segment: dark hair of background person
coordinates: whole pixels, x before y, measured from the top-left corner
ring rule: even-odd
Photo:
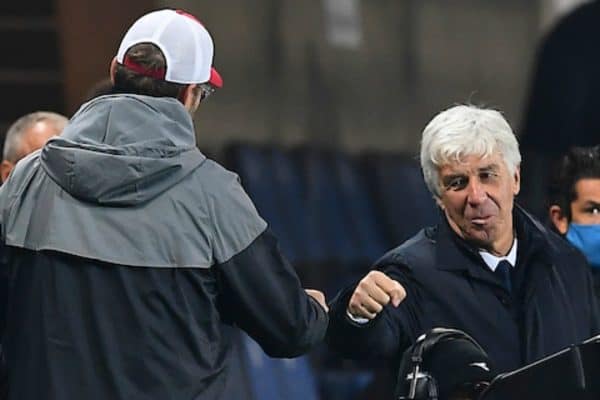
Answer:
[[[573,147],[563,156],[555,167],[554,172],[551,178],[547,193],[547,200],[546,209],[553,205],[558,205],[570,222],[571,218],[571,203],[576,200],[577,194],[575,188],[577,182],[582,179],[589,178],[600,178],[600,145],[593,147]]]
[[[171,97],[179,99],[187,85],[164,81],[141,75],[129,69],[123,65],[117,64],[114,77],[114,91],[118,93],[127,93],[144,95],[156,97]],[[150,43],[141,43],[131,47],[125,55],[132,61],[148,70],[158,70],[168,68],[164,55],[158,47]]]

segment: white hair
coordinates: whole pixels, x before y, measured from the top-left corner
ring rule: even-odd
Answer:
[[[52,124],[57,131],[61,132],[69,120],[65,116],[53,112],[43,111],[37,111],[25,115],[16,120],[9,128],[7,132],[4,140],[3,155],[3,159],[15,163],[22,157],[24,156],[21,152],[21,146],[23,135],[37,123],[41,121],[46,121]]]
[[[492,109],[485,109],[470,105],[458,105],[441,112],[432,119],[425,128],[422,135],[420,157],[421,166],[426,184],[432,194],[436,197],[440,197],[439,169],[443,166],[451,163],[460,162],[469,156],[487,157],[499,152],[512,176],[521,163],[521,156],[517,140],[510,126],[500,112]]]

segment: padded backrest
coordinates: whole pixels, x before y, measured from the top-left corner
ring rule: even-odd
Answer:
[[[341,152],[337,152],[332,155],[331,160],[336,177],[336,183],[341,196],[341,206],[345,214],[345,218],[350,222],[352,238],[354,245],[358,251],[356,262],[367,267],[385,252],[386,248],[383,232],[383,224],[376,218],[375,205],[369,191],[365,176],[355,158]]]
[[[252,399],[257,400],[319,400],[318,389],[314,374],[306,356],[293,359],[276,359],[267,356],[253,339],[242,333],[242,363],[245,368],[252,392]]]
[[[423,227],[436,224],[440,216],[435,203],[425,184],[417,161],[409,157],[393,154],[371,154],[365,157],[365,169],[373,196],[377,205],[378,216],[385,226],[389,247],[396,246],[414,235]]]
[[[239,174],[243,186],[255,205],[258,211],[279,240],[284,255],[293,263],[297,260],[298,253],[294,242],[288,231],[286,222],[282,215],[277,195],[277,184],[274,178],[269,148],[250,144],[234,144],[227,149],[227,167]]]

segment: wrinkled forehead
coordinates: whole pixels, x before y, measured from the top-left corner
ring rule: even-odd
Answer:
[[[458,174],[470,174],[479,172],[479,171],[488,169],[499,170],[506,168],[506,166],[501,154],[496,151],[489,155],[479,155],[475,154],[467,155],[457,155],[456,157],[445,160],[438,166],[439,175]]]

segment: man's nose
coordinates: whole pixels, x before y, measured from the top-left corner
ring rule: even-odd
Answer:
[[[484,186],[476,179],[471,179],[469,183],[468,189],[468,195],[467,199],[470,205],[474,206],[482,203],[487,197],[487,193]]]

